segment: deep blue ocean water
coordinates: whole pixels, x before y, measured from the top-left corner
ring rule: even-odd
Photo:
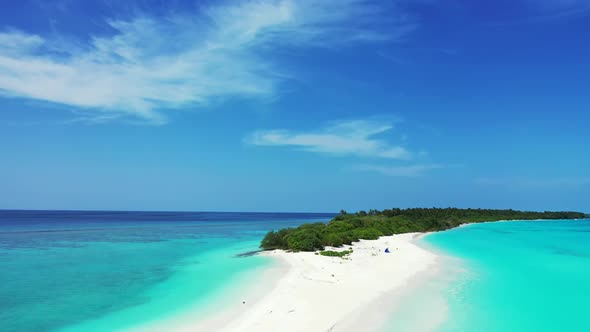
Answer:
[[[550,220],[546,221],[523,221],[474,224],[428,235],[422,240],[421,244],[455,258],[446,261],[441,275],[425,284],[420,291],[405,303],[404,312],[397,312],[386,331],[410,331],[415,332],[426,331],[449,332],[466,331],[490,332],[507,331],[521,332],[590,331],[590,323],[588,319],[588,305],[590,301],[590,220]],[[437,321],[434,328],[429,322]]]
[[[256,250],[261,238],[268,230],[298,225],[304,222],[330,220],[333,214],[269,213],[220,213],[122,212],[30,211],[0,211],[0,332],[83,331],[117,331],[172,315],[181,310],[200,306],[204,309],[241,277],[271,264],[266,258],[258,256],[236,257],[240,253]]]

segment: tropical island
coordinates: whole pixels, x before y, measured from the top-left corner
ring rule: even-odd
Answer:
[[[584,213],[567,211],[550,212],[552,211],[538,212],[512,210],[441,208],[414,208],[404,209],[394,208],[381,211],[373,210],[348,213],[343,210],[328,223],[307,223],[295,228],[287,228],[268,232],[261,242],[260,247],[264,250],[282,249],[295,252],[324,250],[325,246],[338,247],[349,245],[360,240],[375,240],[381,237],[404,233],[441,231],[453,228],[463,224],[507,220],[536,220],[559,219],[579,219],[588,217]]]

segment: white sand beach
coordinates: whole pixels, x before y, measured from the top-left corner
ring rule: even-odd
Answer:
[[[279,260],[278,265],[259,279],[256,285],[235,291],[235,302],[222,312],[196,322],[187,315],[181,319],[154,325],[140,331],[161,331],[164,326],[167,331],[269,332],[360,331],[366,332],[377,329],[393,312],[397,298],[413,287],[420,287],[421,277],[432,273],[437,267],[439,256],[418,246],[414,242],[422,233],[408,233],[384,237],[377,240],[363,240],[342,248],[325,248],[340,251],[353,247],[353,252],[344,259],[337,257],[326,257],[310,252],[290,253],[280,250],[261,253]],[[391,253],[383,252],[388,247]]]
[[[410,281],[436,265],[438,255],[421,248],[412,242],[420,233],[410,233],[384,237],[374,241],[363,240],[351,246],[334,250],[342,250],[352,247],[354,251],[345,259],[337,257],[327,257],[308,252],[290,253],[279,250],[263,253],[281,260],[287,267],[285,273],[272,287],[267,294],[254,303],[247,302],[241,313],[217,327],[215,331],[255,331],[259,332],[294,331],[348,331],[360,325],[369,330],[372,324],[375,329],[379,324],[374,315],[363,315],[373,304],[382,303],[381,298],[385,295],[397,296],[399,289],[409,285]],[[372,321],[363,321],[363,317],[370,317]],[[387,314],[387,307],[378,309]],[[383,252],[388,247],[391,253]]]

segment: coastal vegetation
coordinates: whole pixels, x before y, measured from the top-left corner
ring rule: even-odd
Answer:
[[[343,245],[349,245],[361,239],[370,240],[377,239],[382,236],[412,232],[421,232],[440,231],[456,227],[462,224],[506,220],[566,219],[572,219],[585,218],[585,214],[577,212],[537,212],[509,210],[476,209],[440,208],[417,208],[403,209],[395,208],[381,211],[376,210],[362,211],[355,213],[349,213],[342,211],[328,223],[308,223],[295,228],[287,228],[268,232],[261,242],[260,247],[265,250],[280,249],[294,251],[309,251],[324,250],[325,246],[339,247]],[[324,254],[328,257],[332,254]]]
[[[352,247],[351,249],[342,251],[334,251],[328,250],[320,251],[319,254],[323,256],[334,257],[338,257],[343,258],[353,252],[353,251]]]

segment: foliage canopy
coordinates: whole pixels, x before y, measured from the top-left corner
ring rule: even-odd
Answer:
[[[585,214],[576,212],[532,212],[509,210],[475,209],[441,208],[419,208],[403,209],[395,208],[381,211],[373,210],[349,214],[344,210],[327,224],[323,223],[304,224],[296,228],[289,228],[268,232],[262,241],[260,247],[265,250],[281,249],[295,251],[310,251],[323,250],[325,246],[339,247],[345,244],[349,245],[361,239],[369,240],[400,233],[437,231],[449,229],[467,223],[486,222],[504,220],[568,219],[585,218]]]

